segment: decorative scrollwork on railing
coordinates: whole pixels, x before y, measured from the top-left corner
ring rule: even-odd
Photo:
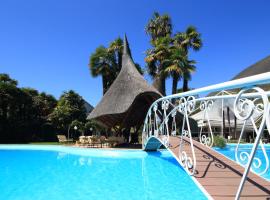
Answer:
[[[185,137],[189,137],[189,132],[187,130],[183,130],[182,136],[183,135]]]
[[[196,105],[196,101],[195,97],[191,96],[187,97],[182,97],[179,102],[178,110],[183,116],[182,128],[180,140],[179,151],[179,158],[183,167],[187,169],[187,172],[191,175],[195,174],[196,162],[196,158],[191,131],[189,119],[189,115],[195,110]],[[193,156],[188,156],[185,150],[184,149],[185,146],[191,149],[191,155]],[[188,143],[191,145],[186,146],[187,144]]]
[[[162,135],[161,138],[163,144],[166,148],[169,147],[170,143],[169,145],[169,137],[166,135]]]
[[[240,120],[244,121],[250,119],[250,118],[253,114],[255,106],[253,101],[250,100],[246,98],[241,98],[243,91],[241,91],[238,95],[235,101],[234,108],[234,112],[236,117]]]
[[[180,160],[182,163],[182,165],[183,167],[189,169],[187,170],[192,170],[193,168],[193,162],[191,158],[189,157],[185,151],[182,151],[180,155]]]
[[[250,158],[249,153],[245,152],[240,152],[239,156],[240,157],[236,159],[240,159],[237,161],[244,164],[244,165],[248,163],[247,162]],[[255,169],[259,169],[261,167],[262,163],[262,162],[259,158],[255,157],[254,157],[252,165]]]
[[[147,129],[148,127],[148,137],[152,135],[152,131],[153,127],[151,116],[151,111],[148,115],[148,119],[147,117],[148,123],[146,123],[147,128],[146,126]]]
[[[178,108],[179,112],[183,114],[187,113],[188,115],[194,111],[196,106],[196,98],[193,96],[187,96],[189,97],[184,97],[180,98]]]
[[[264,174],[268,171],[269,167],[269,159],[266,152],[264,145],[261,139],[266,123],[266,122],[269,117],[269,103],[268,98],[264,90],[258,87],[254,87],[249,89],[244,89],[239,92],[235,100],[234,105],[234,112],[236,117],[244,122],[237,145],[235,151],[235,158],[238,163],[244,166],[250,165],[252,171],[260,175]],[[240,148],[240,143],[246,128],[247,128],[248,123],[256,133],[256,138],[254,144],[253,149],[249,152]],[[254,98],[248,99],[247,97],[243,97],[246,92],[251,90],[255,91],[260,98]],[[264,158],[256,157],[255,153],[258,147],[260,145]],[[262,165],[262,158],[265,162],[265,166]],[[261,119],[255,122],[255,118]]]
[[[170,102],[167,100],[163,100],[162,103],[162,107],[161,105],[162,110],[166,111],[167,109],[168,111],[169,105]]]
[[[266,124],[267,130],[270,136],[270,103],[269,101],[268,112],[268,113],[266,117]]]
[[[171,134],[172,136],[176,136],[177,129],[176,124],[176,115],[177,113],[175,109],[174,109],[171,115],[173,119],[172,122],[172,129]]]
[[[212,108],[214,103],[213,100],[206,100],[208,101],[204,100],[206,101],[201,101],[200,106],[200,110],[202,111],[211,110],[211,108]]]
[[[200,140],[201,143],[205,145],[210,147],[212,142],[211,138],[206,136],[207,135],[201,135]]]
[[[154,130],[153,134],[156,136],[158,136],[158,130],[159,122],[159,118],[157,113],[158,109],[158,104],[154,104],[153,108],[154,122],[154,127],[153,125]]]
[[[209,100],[205,101],[201,101],[200,106],[200,110],[204,112],[203,123],[205,120],[208,125],[209,131],[210,132],[202,134],[203,126],[201,127],[199,135],[200,143],[201,143],[206,146],[211,147],[213,146],[214,139],[211,125],[208,112],[212,109],[214,103],[213,100]]]
[[[168,121],[169,123],[169,117],[170,117],[167,112],[168,112],[169,107],[170,103],[170,101],[168,100],[166,100],[162,102],[163,112],[163,133],[162,131],[163,137],[163,142],[166,147],[169,147],[170,143],[169,145],[169,126]]]

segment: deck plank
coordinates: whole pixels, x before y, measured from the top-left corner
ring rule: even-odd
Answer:
[[[241,180],[244,168],[239,165],[231,160],[198,142],[193,140],[194,147],[196,158],[196,174],[194,176],[197,180],[214,199],[221,200],[229,200],[234,199]],[[254,200],[265,199],[263,200],[270,199],[270,182],[267,181],[254,173],[250,172],[242,193],[241,199],[250,199]],[[171,145],[170,150],[174,153],[176,157],[179,157],[179,144],[180,138],[178,137],[170,136],[170,143]],[[186,141],[183,150],[186,151],[189,156],[191,156],[191,150],[189,142]]]

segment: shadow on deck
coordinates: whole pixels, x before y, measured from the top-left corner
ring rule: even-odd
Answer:
[[[196,166],[196,172],[194,176],[197,180],[214,199],[221,200],[234,199],[242,177],[244,170],[244,168],[235,162],[218,153],[210,148],[207,147],[196,141],[193,141],[194,148],[196,156],[197,165]],[[250,200],[259,199],[270,199],[270,182],[267,181],[254,173],[250,172],[241,195],[241,199],[246,199]],[[176,137],[170,136],[170,141],[171,147],[169,148],[175,156],[179,158],[179,144],[180,138]],[[145,150],[155,150],[155,148],[161,145],[161,140],[153,137],[149,139],[149,147],[147,143]],[[190,144],[186,139],[183,149],[187,154],[191,156],[191,151]]]

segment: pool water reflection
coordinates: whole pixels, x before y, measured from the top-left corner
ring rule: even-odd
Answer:
[[[114,199],[118,200],[135,199],[133,200],[152,199],[207,199],[203,193],[172,156],[168,151],[147,153],[140,150],[105,150],[83,149],[69,147],[51,146],[44,146],[42,147],[26,145],[11,146],[5,145],[0,145],[0,189],[1,187],[0,199],[11,200],[27,200],[38,199],[43,200],[47,199],[58,200]]]

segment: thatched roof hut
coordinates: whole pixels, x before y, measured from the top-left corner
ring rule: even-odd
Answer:
[[[152,86],[148,84],[141,74],[137,70],[133,61],[131,57],[127,39],[125,35],[124,42],[124,46],[122,60],[122,68],[119,74],[109,89],[105,94],[102,99],[92,112],[88,115],[87,119],[92,119],[106,127],[109,128],[117,126],[122,127],[127,127],[138,126],[142,124],[148,110],[151,104],[157,99],[161,97],[161,94]]]

